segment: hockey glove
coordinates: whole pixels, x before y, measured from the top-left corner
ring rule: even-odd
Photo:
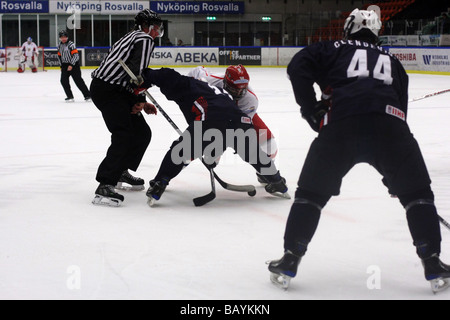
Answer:
[[[331,107],[332,89],[329,85],[323,92],[321,97],[322,99],[316,104],[311,113],[304,114],[303,117],[309,124],[314,131],[319,132],[322,120],[325,115]]]
[[[321,122],[324,116],[328,111],[330,107],[329,104],[322,100],[315,105],[315,106],[311,113],[303,114],[302,117],[307,121],[310,126],[314,131],[319,132],[320,128]]]
[[[130,85],[135,95],[139,95],[141,94],[152,86],[153,85],[147,82],[148,83],[146,83],[143,76],[139,75],[138,75],[136,80],[132,79],[130,79]]]
[[[138,88],[134,88],[133,91],[135,95],[139,95],[143,93],[143,92],[147,90],[147,88],[137,87]]]

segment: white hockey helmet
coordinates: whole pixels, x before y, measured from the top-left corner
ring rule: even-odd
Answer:
[[[344,38],[345,38],[364,29],[370,30],[377,38],[382,25],[382,23],[377,13],[373,10],[367,11],[369,10],[364,10],[354,9],[346,20],[344,26]]]

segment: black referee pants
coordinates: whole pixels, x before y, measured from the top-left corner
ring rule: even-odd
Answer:
[[[84,98],[88,98],[91,96],[90,92],[82,78],[81,70],[78,64],[74,66],[71,71],[66,70],[70,64],[63,63],[61,67],[61,76],[60,81],[63,88],[65,92],[67,98],[74,98],[73,93],[71,89],[70,80],[69,82],[71,76],[75,83],[78,88],[83,94]]]
[[[144,118],[141,114],[131,114],[132,107],[138,102],[137,97],[120,86],[111,85],[101,80],[93,78],[90,88],[93,102],[101,112],[106,125],[111,134],[111,144],[104,159],[99,166],[96,177],[97,181],[105,184],[116,185],[123,171],[129,169],[133,171],[137,170],[148,146],[151,139],[151,130]]]

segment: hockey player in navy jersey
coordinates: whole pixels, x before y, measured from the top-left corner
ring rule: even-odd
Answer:
[[[267,192],[288,198],[286,182],[277,169],[272,158],[260,149],[257,139],[257,134],[252,124],[251,118],[240,110],[229,95],[224,90],[188,76],[184,76],[172,69],[163,68],[158,70],[145,69],[142,74],[145,81],[140,87],[147,88],[153,85],[158,86],[167,99],[174,101],[178,104],[188,124],[188,128],[184,132],[181,137],[174,142],[162,161],[159,171],[150,184],[147,194],[150,200],[159,200],[170,181],[179,174],[184,167],[191,161],[201,157],[209,165],[214,166],[216,159],[229,147],[233,148],[244,160],[252,165],[268,182],[265,188]]]
[[[339,195],[342,179],[355,164],[362,162],[370,164],[382,175],[390,191],[396,195],[405,209],[407,221],[417,253],[424,266],[426,280],[430,281],[434,292],[448,288],[450,281],[450,267],[440,262],[441,240],[440,226],[429,175],[418,144],[411,133],[407,123],[408,77],[400,62],[392,55],[377,45],[381,22],[376,12],[355,9],[347,19],[344,28],[344,40],[319,42],[304,49],[294,56],[287,69],[296,100],[300,106],[302,116],[319,135],[312,143],[301,172],[295,197],[287,222],[284,237],[284,256],[279,260],[271,261],[268,266],[272,282],[287,290],[291,278],[296,276],[298,266],[317,228],[322,209],[332,196]],[[322,91],[322,101],[317,101],[313,84],[318,85]]]

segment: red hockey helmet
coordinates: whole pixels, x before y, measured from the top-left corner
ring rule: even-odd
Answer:
[[[224,82],[224,89],[232,95],[235,100],[239,100],[246,94],[250,78],[244,66],[240,65],[232,65],[227,68],[225,73]]]

